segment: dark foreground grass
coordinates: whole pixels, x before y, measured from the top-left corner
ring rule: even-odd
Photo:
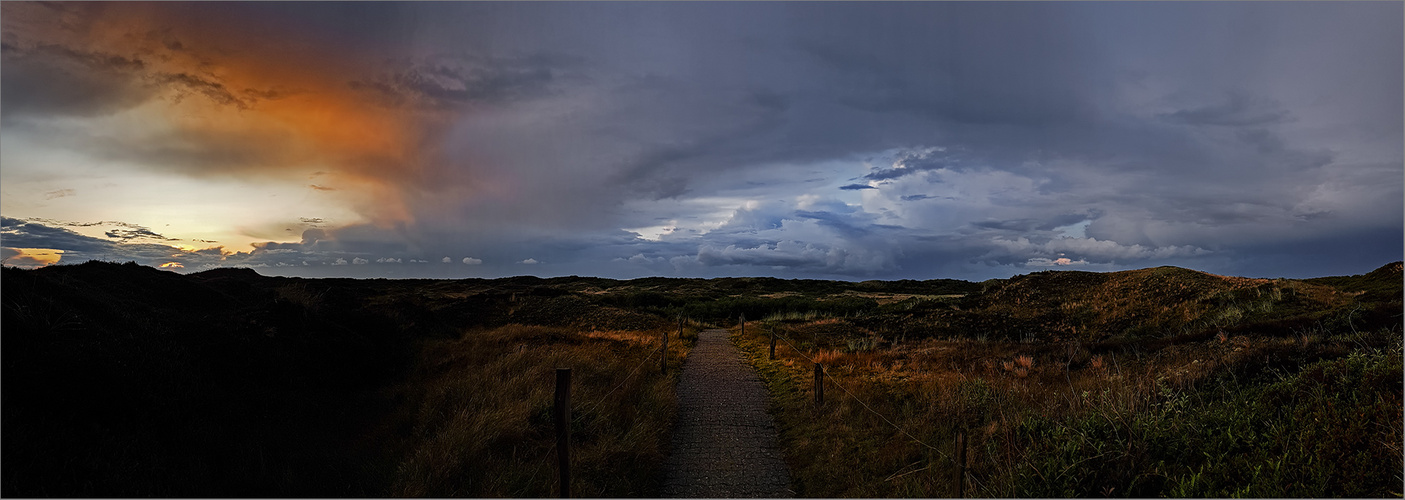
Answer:
[[[220,497],[557,496],[552,406],[555,368],[572,367],[575,496],[655,496],[673,410],[675,377],[691,341],[670,340],[670,375],[660,375],[658,345],[668,320],[596,308],[581,313],[553,297],[507,291],[472,292],[473,281],[305,280],[262,277],[250,271],[228,270],[184,276],[134,265],[94,263],[33,271],[3,269],[3,372],[0,495],[11,497]],[[553,326],[497,323],[522,318],[553,322]],[[580,323],[617,324],[596,330]]]
[[[670,375],[659,374],[659,332],[579,332],[556,328],[511,325],[487,331],[467,333],[462,339],[437,341],[427,347],[413,376],[388,392],[401,406],[383,429],[404,453],[394,470],[388,495],[443,497],[548,497],[557,495],[553,402],[555,368],[572,368],[573,497],[656,497],[675,407],[674,388],[677,372],[689,348],[675,337],[669,348]]]
[[[1062,418],[1027,417],[1016,426],[1013,438],[1023,450],[1013,469],[1007,472],[1010,495],[1032,497],[1056,497],[1088,495],[1200,497],[1397,497],[1401,491],[1401,355],[1399,342],[1387,348],[1355,350],[1345,358],[1309,364],[1270,383],[1245,382],[1223,375],[1198,390],[1167,391],[1152,406],[1130,413],[1099,395],[1083,396],[1094,400],[1085,411]]]
[[[804,337],[805,328],[753,323],[737,340],[769,383],[797,493],[812,497],[939,497],[956,495],[955,432],[964,431],[969,442],[965,495],[1005,497],[1132,496],[1216,497],[1399,496],[1402,490],[1401,337],[1397,328],[1309,337],[1237,337],[1191,341],[1151,350],[1130,349],[1093,354],[1083,345],[933,340],[879,350],[854,341],[827,349],[825,339]],[[811,359],[823,362],[829,375],[823,406],[813,404]],[[767,359],[770,330],[791,335],[798,350],[781,341],[775,362]]]

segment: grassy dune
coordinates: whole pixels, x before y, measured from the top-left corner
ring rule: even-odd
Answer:
[[[1399,496],[1402,484],[1400,274],[1398,263],[1341,289],[1322,283],[1225,278],[1179,270],[1147,270],[1099,275],[1088,273],[1024,277],[996,284],[971,300],[946,303],[921,321],[961,320],[1022,325],[1026,334],[952,333],[939,338],[885,338],[858,319],[784,318],[750,325],[737,339],[771,386],[788,456],[800,495],[826,497],[950,496],[956,494],[955,432],[968,435],[967,495],[1003,497],[1146,496]],[[813,405],[812,365],[820,361],[830,376],[823,407]],[[1396,290],[1358,301],[1362,281]],[[767,353],[771,331],[783,336],[772,361]]]
[[[1359,276],[1259,281],[1167,267],[1115,273],[1044,272],[979,283],[945,280],[858,283],[760,278],[615,280],[576,277],[443,280],[280,279],[233,268],[182,275],[129,264],[90,263],[0,272],[3,356],[0,398],[0,494],[7,496],[555,496],[552,400],[555,367],[573,368],[574,496],[645,497],[658,495],[679,369],[699,328],[753,319],[737,338],[770,386],[796,491],[805,496],[938,497],[956,494],[953,434],[968,435],[968,496],[1399,496],[1402,489],[1401,263]],[[670,341],[670,375],[660,375],[656,346],[680,315],[692,318],[682,341]],[[832,378],[821,408],[811,402],[812,359],[823,363]],[[766,354],[771,331],[783,336],[774,362]]]

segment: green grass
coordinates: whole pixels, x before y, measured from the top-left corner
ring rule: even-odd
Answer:
[[[1193,391],[1166,390],[1154,405],[1129,413],[1099,394],[1087,410],[1060,418],[1030,416],[1021,421],[1014,434],[1024,456],[1008,474],[1009,489],[1001,493],[1022,497],[1060,497],[1092,494],[1188,497],[1369,497],[1398,496],[1401,491],[1401,354],[1398,336],[1390,348],[1355,350],[1345,358],[1310,363],[1272,383],[1239,380],[1225,374]]]
[[[805,329],[778,324],[749,324],[746,336],[736,338],[768,384],[797,494],[812,497],[950,496],[955,494],[954,432],[964,430],[969,437],[967,495],[1002,497],[1131,496],[1224,497],[1399,496],[1402,482],[1401,339],[1397,329],[1326,335],[1310,341],[1269,337],[1198,340],[1147,351],[1099,354],[1106,365],[1095,368],[1087,350],[1040,343],[931,341],[900,349],[859,350],[827,348],[822,340],[804,337]],[[810,357],[824,361],[828,375],[825,405],[814,406]],[[767,356],[771,329],[791,335],[800,352],[781,342],[774,361]],[[1033,362],[1026,376],[1013,360],[1027,356]],[[842,384],[856,400],[833,384]]]

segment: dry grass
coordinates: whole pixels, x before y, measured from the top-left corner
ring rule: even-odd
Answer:
[[[674,387],[677,372],[689,346],[674,335],[669,344],[672,375],[660,376],[658,348],[661,332],[615,331],[578,332],[559,328],[511,325],[494,329],[470,332],[455,340],[432,341],[425,345],[421,363],[405,383],[388,390],[387,397],[401,402],[399,414],[381,431],[396,436],[403,458],[394,472],[390,496],[542,497],[556,495],[554,436],[552,416],[555,368],[572,367],[573,495],[589,497],[656,496],[659,473],[674,410]]]
[[[856,354],[835,348],[809,348],[820,340],[804,336],[805,325],[749,325],[741,344],[770,383],[798,493],[803,496],[838,497],[951,496],[955,491],[951,444],[956,429],[967,429],[970,437],[968,493],[980,496],[1087,495],[1102,491],[1140,496],[1204,490],[1174,472],[1157,482],[1116,475],[1148,466],[1147,457],[1179,451],[1156,444],[1160,431],[1146,430],[1147,421],[1169,426],[1217,408],[1214,397],[1204,396],[1217,380],[1250,377],[1284,363],[1343,356],[1354,348],[1352,339],[1280,338],[1248,335],[1177,343],[1154,349],[1130,346],[1120,351],[1089,352],[1095,345],[930,339]],[[1070,457],[1123,456],[1123,461],[1106,463],[1107,472],[1091,471],[1098,486],[1083,486],[1066,476],[1039,478],[1053,449],[1078,450]],[[817,408],[813,405],[811,359],[825,365],[828,376],[825,405]],[[767,331],[774,328],[794,344],[779,343],[776,362],[766,361]],[[1056,429],[1039,435],[1062,436],[1050,442],[1033,442],[1032,429]],[[1067,474],[1088,472],[1075,460],[1056,467]],[[1030,484],[1072,485],[1073,491],[1028,489]],[[1128,449],[1097,452],[1110,442],[1125,442]],[[1090,424],[1111,434],[1100,437],[1080,431]],[[1242,393],[1226,389],[1229,398]]]

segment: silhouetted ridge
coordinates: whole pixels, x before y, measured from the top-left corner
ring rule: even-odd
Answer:
[[[188,276],[199,278],[211,279],[216,278],[224,278],[246,280],[252,280],[264,277],[257,273],[254,269],[248,268],[217,268],[189,274]]]

